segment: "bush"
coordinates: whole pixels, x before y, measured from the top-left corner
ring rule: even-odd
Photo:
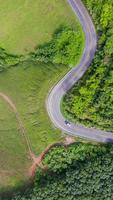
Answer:
[[[64,28],[57,30],[53,36],[53,38],[50,42],[36,48],[35,52],[29,55],[32,55],[32,59],[34,59],[38,61],[47,63],[50,62],[56,64],[62,64],[67,65],[74,66],[76,62],[78,62],[79,59],[83,49],[82,43],[83,45],[83,38],[82,38],[80,33],[79,30],[75,30],[69,27],[64,27]]]
[[[4,50],[6,49],[0,48],[0,72],[1,72],[7,69],[8,67],[13,66],[19,63],[20,61],[20,56],[13,55],[9,54]]]

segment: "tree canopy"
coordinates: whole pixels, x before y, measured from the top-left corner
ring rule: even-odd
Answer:
[[[68,92],[64,98],[63,105],[63,109],[65,116],[74,122],[78,122],[90,127],[95,127],[109,131],[113,131],[113,93],[112,95],[113,78],[113,27],[112,29],[113,23],[113,0],[102,0],[98,1],[88,0],[84,0],[84,2],[88,8],[93,18],[97,31],[98,41],[98,45],[95,57],[89,69],[82,79]]]
[[[35,51],[31,54],[29,55],[32,55],[32,58],[38,61],[47,63],[50,62],[54,64],[60,64],[74,66],[75,63],[78,62],[79,59],[81,55],[83,48],[83,37],[81,37],[81,35],[80,31],[72,28],[63,26],[64,27],[59,28],[53,35],[53,37],[51,41],[43,45],[37,47]]]

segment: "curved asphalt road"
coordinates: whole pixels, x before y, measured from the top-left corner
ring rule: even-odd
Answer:
[[[83,28],[85,35],[85,46],[82,58],[79,64],[69,71],[65,76],[49,93],[46,103],[47,110],[50,117],[50,118],[56,127],[60,129],[64,132],[71,135],[82,137],[99,142],[109,142],[113,141],[113,133],[99,130],[92,128],[85,128],[84,126],[76,124],[71,123],[70,126],[66,125],[65,123],[65,119],[62,114],[60,108],[61,99],[70,88],[81,78],[88,68],[94,56],[96,49],[97,40],[96,33],[94,26],[90,17],[86,9],[81,1],[82,0],[67,0],[69,4],[72,8],[74,12],[78,17]]]

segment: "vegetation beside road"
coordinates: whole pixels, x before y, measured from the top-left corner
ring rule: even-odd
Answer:
[[[47,43],[36,48],[35,52],[30,54],[32,59],[36,61],[36,60],[42,62],[46,63],[61,64],[72,66],[72,67],[75,66],[81,57],[82,51],[83,53],[84,43],[84,36],[76,26],[76,29],[75,29],[69,26],[63,26],[56,30],[51,41]]]
[[[55,147],[49,151],[45,158],[43,162],[48,167],[48,171],[44,173],[40,171],[37,172],[34,186],[30,194],[26,193],[23,195],[19,195],[11,200],[44,200],[42,199],[51,200],[69,200],[73,199],[80,200],[105,200],[109,199],[112,200],[113,196],[113,158],[112,160],[113,154],[113,149],[112,145],[96,145],[85,143],[77,143],[66,147]]]
[[[113,94],[112,90],[113,80],[113,35],[112,27],[113,23],[113,14],[111,11],[113,8],[113,0],[105,0],[99,1],[87,0],[83,0],[89,10],[92,16],[95,23],[97,29],[98,39],[98,46],[95,58],[91,65],[91,66],[82,79],[68,92],[64,98],[63,105],[63,111],[65,115],[69,120],[74,122],[74,124],[78,122],[90,127],[94,127],[102,129],[109,131],[113,131]]]
[[[70,26],[62,26],[58,28],[53,35],[52,39],[49,42],[42,45],[37,46],[34,51],[26,55],[22,55],[20,56],[7,53],[5,49],[0,48],[0,72],[6,71],[9,67],[15,66],[23,62],[24,61],[33,61],[48,64],[46,63],[56,64],[60,64],[70,66],[72,67],[79,62],[79,60],[81,57],[83,51],[84,45],[84,35],[77,26],[76,29]]]
[[[45,108],[45,102],[49,89],[68,72],[69,68],[67,64],[72,65],[78,61],[81,55],[84,44],[84,35],[81,27],[79,23],[66,0],[52,0],[43,1],[37,0],[36,2],[32,1],[20,0],[15,1],[13,0],[8,0],[7,4],[3,1],[0,0],[1,5],[0,8],[0,27],[3,27],[0,31],[0,45],[6,49],[0,48],[0,92],[10,97],[14,103],[21,118],[25,131],[31,142],[32,150],[36,155],[40,154],[49,144],[56,142],[61,139],[61,135],[60,131],[54,128],[50,121]],[[24,142],[18,126],[16,123],[16,118],[12,111],[5,110],[1,103],[0,120],[0,144],[1,142],[0,157],[1,162],[0,169],[0,174],[4,176],[1,178],[0,187],[1,191],[9,189],[9,187],[15,188],[16,187],[29,177],[28,171],[31,164],[29,157],[26,151]],[[57,60],[55,57],[56,51],[54,54],[54,61],[50,60],[47,62],[38,58],[33,56],[36,55],[40,47],[44,47],[46,46],[41,44],[49,44],[49,41],[56,46],[57,52]],[[60,29],[53,35],[54,31],[62,26],[67,27],[64,31]],[[69,58],[71,54],[70,47],[72,52],[74,52],[73,58]],[[62,51],[62,55],[58,52],[65,47],[65,51]],[[67,54],[69,59],[64,63]],[[67,44],[67,36],[70,42]],[[76,40],[75,46],[72,42]],[[36,50],[33,46],[37,46]],[[73,50],[77,49],[77,53]],[[30,55],[31,49],[33,53]],[[47,55],[48,51],[46,51]]]

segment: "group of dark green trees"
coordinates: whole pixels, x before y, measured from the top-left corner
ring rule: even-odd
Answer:
[[[35,50],[27,55],[20,55],[20,56],[7,53],[4,48],[0,48],[0,72],[2,72],[8,69],[9,67],[14,66],[20,63],[21,62],[28,60],[36,62],[42,62],[47,63],[58,64],[74,66],[79,59],[81,55],[83,48],[83,38],[81,35],[81,33],[78,27],[74,28],[74,29],[68,26],[61,26],[53,35],[53,36],[50,42],[46,43],[43,45],[38,46]]]
[[[92,126],[96,127],[110,131],[113,131],[113,0],[84,0],[85,5],[87,6],[95,24],[97,30],[98,44],[97,51],[93,62],[87,73],[85,75],[68,93],[64,98],[63,109],[65,114],[70,120],[84,124],[86,126],[92,127]]]
[[[74,66],[74,65],[79,59],[81,55],[83,48],[83,37],[81,37],[81,33],[79,29],[79,28],[74,29],[68,26],[61,26],[53,35],[53,37],[51,41],[43,45],[37,47],[34,52],[30,54],[32,59],[36,61],[44,62],[47,63],[60,64]]]
[[[109,144],[105,145],[94,145],[86,143],[77,143],[67,147],[61,146],[52,148],[46,156],[43,162],[44,165],[48,167],[48,171],[44,172],[38,171],[36,175],[35,180],[34,186],[30,193],[25,192],[23,195],[19,195],[15,196],[12,200],[112,200],[113,198],[113,146]]]

